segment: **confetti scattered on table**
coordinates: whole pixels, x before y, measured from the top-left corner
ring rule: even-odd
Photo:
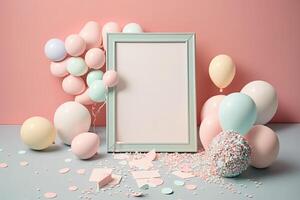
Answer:
[[[45,194],[44,192],[44,197],[48,199],[52,199],[57,197],[57,194],[54,192],[46,192]]]
[[[127,159],[130,157],[126,154],[114,154],[114,157],[112,158],[119,160]]]
[[[179,180],[175,180],[174,183],[176,186],[182,186],[186,183],[183,181]]]
[[[189,184],[185,185],[185,188],[189,190],[195,190],[197,187],[197,185],[192,184]]]
[[[8,166],[8,164],[6,163],[0,163],[0,168],[7,168]]]
[[[29,163],[26,161],[22,161],[18,164],[20,164],[20,166],[27,166]]]
[[[65,174],[69,172],[70,170],[70,168],[63,168],[59,170],[60,175],[61,174]]]
[[[69,186],[68,190],[70,191],[74,191],[78,190],[78,187],[73,185],[74,186]]]
[[[171,188],[167,187],[161,189],[161,193],[167,195],[173,194],[173,190]]]
[[[18,153],[19,154],[21,155],[26,153],[26,151],[24,150],[19,150]]]

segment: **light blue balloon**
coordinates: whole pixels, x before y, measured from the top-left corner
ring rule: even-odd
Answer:
[[[92,100],[96,102],[101,102],[105,101],[106,97],[106,94],[107,90],[105,85],[103,81],[104,80],[95,80],[91,85],[89,89],[88,95],[91,99]]]
[[[59,61],[63,60],[66,56],[67,53],[66,52],[65,46],[63,41],[55,38],[53,39],[48,40],[44,47],[44,52],[47,58],[52,61]]]
[[[67,62],[67,70],[71,75],[76,76],[81,76],[85,74],[87,72],[88,68],[83,58],[79,57],[71,57]]]
[[[221,103],[220,105],[219,114],[219,118],[221,126],[224,131],[232,130],[241,134],[241,135],[245,135],[251,128],[255,122],[256,120],[257,114],[255,102],[249,96],[242,93],[232,93],[224,98]]]
[[[86,79],[87,85],[90,87],[92,83],[96,80],[102,80],[103,76],[103,72],[100,70],[95,70],[90,72],[89,72]]]

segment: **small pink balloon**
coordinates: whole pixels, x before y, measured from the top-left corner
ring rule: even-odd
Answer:
[[[255,125],[250,131],[250,132],[245,135],[245,138],[248,142],[251,148],[251,163],[250,163],[253,167],[260,168],[264,168],[268,167],[276,160],[279,150],[279,142],[277,134],[271,129],[269,127],[262,125]]]
[[[66,59],[60,62],[51,62],[50,66],[50,70],[51,74],[57,77],[66,77],[64,76],[68,75],[67,66],[67,60],[69,59]]]
[[[85,55],[85,61],[89,68],[98,69],[99,69],[104,66],[105,62],[105,55],[104,51],[98,48],[93,48],[89,50],[88,50],[86,54]]]
[[[90,105],[94,103],[90,98],[88,94],[89,92],[89,88],[87,88],[83,93],[77,96],[76,95],[74,100],[79,103],[83,105]]]
[[[84,53],[84,52],[86,48],[86,44],[83,38],[76,34],[72,34],[67,37],[65,41],[65,47],[68,54],[72,56],[79,56]]]
[[[102,29],[103,45],[103,46],[106,51],[107,47],[107,33],[114,33],[121,32],[121,27],[115,22],[109,22],[105,24]]]
[[[65,77],[62,83],[62,87],[64,91],[68,94],[73,95],[77,95],[82,93],[85,89],[86,88],[84,80],[80,77],[77,77],[70,75],[66,77]]]
[[[97,153],[100,144],[100,140],[98,135],[94,133],[89,132],[85,132],[78,135],[72,140],[71,147],[72,151],[78,158],[83,159],[88,159],[90,158]]]
[[[200,138],[202,145],[206,151],[208,149],[209,145],[215,136],[217,136],[222,130],[219,120],[218,115],[209,115],[203,119],[200,126],[199,133]]]
[[[88,21],[81,30],[79,34],[85,41],[86,43],[86,49],[88,49],[96,47],[100,47],[102,40],[100,26],[97,22],[93,21]]]
[[[208,99],[204,104],[201,111],[201,121],[207,116],[212,114],[217,115],[218,115],[219,107],[220,104],[223,99],[224,99],[225,95],[217,95]]]
[[[112,87],[116,85],[117,85],[118,81],[118,77],[117,72],[113,70],[108,70],[110,71],[106,71],[103,76],[103,80],[104,84],[108,87]]]

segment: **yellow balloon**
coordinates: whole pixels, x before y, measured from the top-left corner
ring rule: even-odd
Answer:
[[[42,117],[37,116],[27,119],[22,125],[20,133],[21,133],[21,138],[26,145],[30,148],[36,150],[41,150],[46,148],[50,146],[55,140],[56,134],[56,130],[49,120],[46,119]]]
[[[232,81],[235,75],[236,70],[235,65],[232,59],[232,58],[227,55],[219,55],[215,57],[214,57],[211,62],[209,66],[209,75],[214,84],[219,88],[221,93],[225,87],[226,88]]]

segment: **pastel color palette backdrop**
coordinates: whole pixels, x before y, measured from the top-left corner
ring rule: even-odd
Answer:
[[[196,32],[197,36],[196,62],[197,70],[197,89],[198,119],[200,119],[201,106],[210,96],[218,94],[218,90],[211,82],[208,75],[208,66],[211,59],[216,55],[223,53],[231,55],[237,66],[237,74],[231,85],[224,90],[225,94],[235,91],[239,91],[245,84],[253,80],[261,79],[270,82],[277,90],[279,98],[279,108],[273,122],[300,122],[299,90],[300,82],[299,76],[300,72],[299,60],[300,56],[300,0],[267,0],[263,1],[217,0],[153,0],[149,1],[133,0],[112,0],[106,1],[92,0],[86,1],[80,0],[76,1],[60,0],[44,1],[28,0],[24,1],[10,0],[1,0],[0,5],[0,64],[0,96],[0,124],[20,124],[29,116],[40,115],[52,120],[56,108],[62,103],[74,98],[64,93],[61,87],[61,79],[54,77],[50,74],[50,63],[44,56],[43,46],[48,39],[55,37],[64,40],[69,34],[78,33],[85,23],[90,20],[95,20],[102,25],[109,21],[116,21],[123,26],[127,23],[134,22],[141,24],[145,31],[160,32]],[[99,124],[103,125],[105,121],[104,109],[99,116]]]

